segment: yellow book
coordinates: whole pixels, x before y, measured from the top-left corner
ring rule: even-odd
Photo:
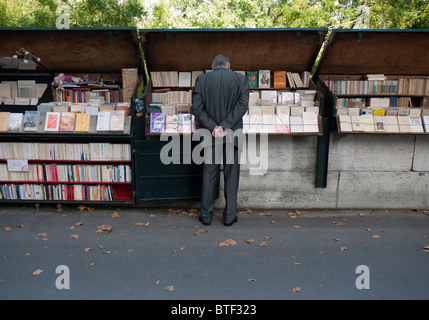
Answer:
[[[77,115],[76,113],[76,118],[75,131],[80,132],[87,132],[89,131],[90,119],[90,114],[86,113],[78,113]]]
[[[373,115],[376,116],[384,116],[385,114],[385,110],[383,109],[374,109],[373,111]]]

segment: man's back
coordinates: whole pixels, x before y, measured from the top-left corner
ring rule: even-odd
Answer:
[[[193,110],[202,127],[212,131],[216,125],[220,125],[225,129],[230,129],[235,130],[242,127],[242,115],[246,112],[248,105],[248,85],[246,77],[238,73],[226,69],[222,67],[218,67],[214,71],[201,75],[197,79],[193,94]],[[205,111],[207,115],[200,113]]]

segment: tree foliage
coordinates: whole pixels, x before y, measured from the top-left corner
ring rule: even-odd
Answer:
[[[305,27],[398,29],[407,28],[429,28],[429,0],[423,0],[157,0],[34,0],[30,1],[12,0],[2,0],[0,4],[0,26],[15,27],[23,26],[30,27],[55,27],[57,18],[62,13],[58,9],[62,7],[68,8],[70,27],[115,26],[133,26],[147,28],[290,28]]]

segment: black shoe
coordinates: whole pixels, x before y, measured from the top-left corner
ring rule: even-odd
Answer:
[[[203,225],[207,226],[211,225],[211,222],[206,222],[200,217],[202,216],[199,216],[199,220]]]
[[[224,226],[231,226],[238,221],[238,219],[236,216],[232,221],[231,223],[226,223],[224,220]]]

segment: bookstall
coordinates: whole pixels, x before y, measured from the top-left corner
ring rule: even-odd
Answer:
[[[333,184],[337,184],[336,199],[336,207],[368,206],[374,208],[424,208],[429,205],[427,172],[429,168],[427,159],[429,142],[426,136],[429,132],[429,83],[429,63],[425,53],[429,45],[429,30],[333,30],[316,71],[315,81],[325,94],[325,111],[332,115],[330,125],[332,129],[329,144],[329,160],[328,171]]]
[[[137,32],[134,28],[78,28],[66,30],[51,28],[1,28],[0,33],[0,132],[0,202],[63,203],[134,203],[134,168],[133,151],[134,117],[132,97],[141,76],[142,61],[138,45]]]
[[[323,166],[319,166],[319,140],[325,137],[322,123],[323,109],[323,96],[310,78],[310,72],[328,29],[190,29],[186,30],[139,30],[143,50],[150,80],[144,94],[145,108],[141,115],[145,124],[144,139],[136,139],[136,202],[156,200],[195,199],[200,198],[201,174],[201,167],[193,163],[162,165],[159,158],[159,151],[169,142],[160,140],[165,133],[170,136],[179,135],[180,139],[187,135],[197,133],[199,126],[191,111],[191,96],[196,77],[201,73],[210,72],[212,59],[219,54],[226,54],[231,62],[231,69],[248,77],[250,93],[249,110],[243,118],[245,134],[256,134],[265,133],[269,134],[270,157],[274,162],[270,179],[277,179],[275,171],[300,174],[303,170],[313,186],[323,172]],[[192,148],[185,151],[179,152],[192,152]],[[187,157],[181,154],[180,159]],[[242,166],[242,170],[246,170],[246,166]],[[294,163],[300,163],[294,168]]]

